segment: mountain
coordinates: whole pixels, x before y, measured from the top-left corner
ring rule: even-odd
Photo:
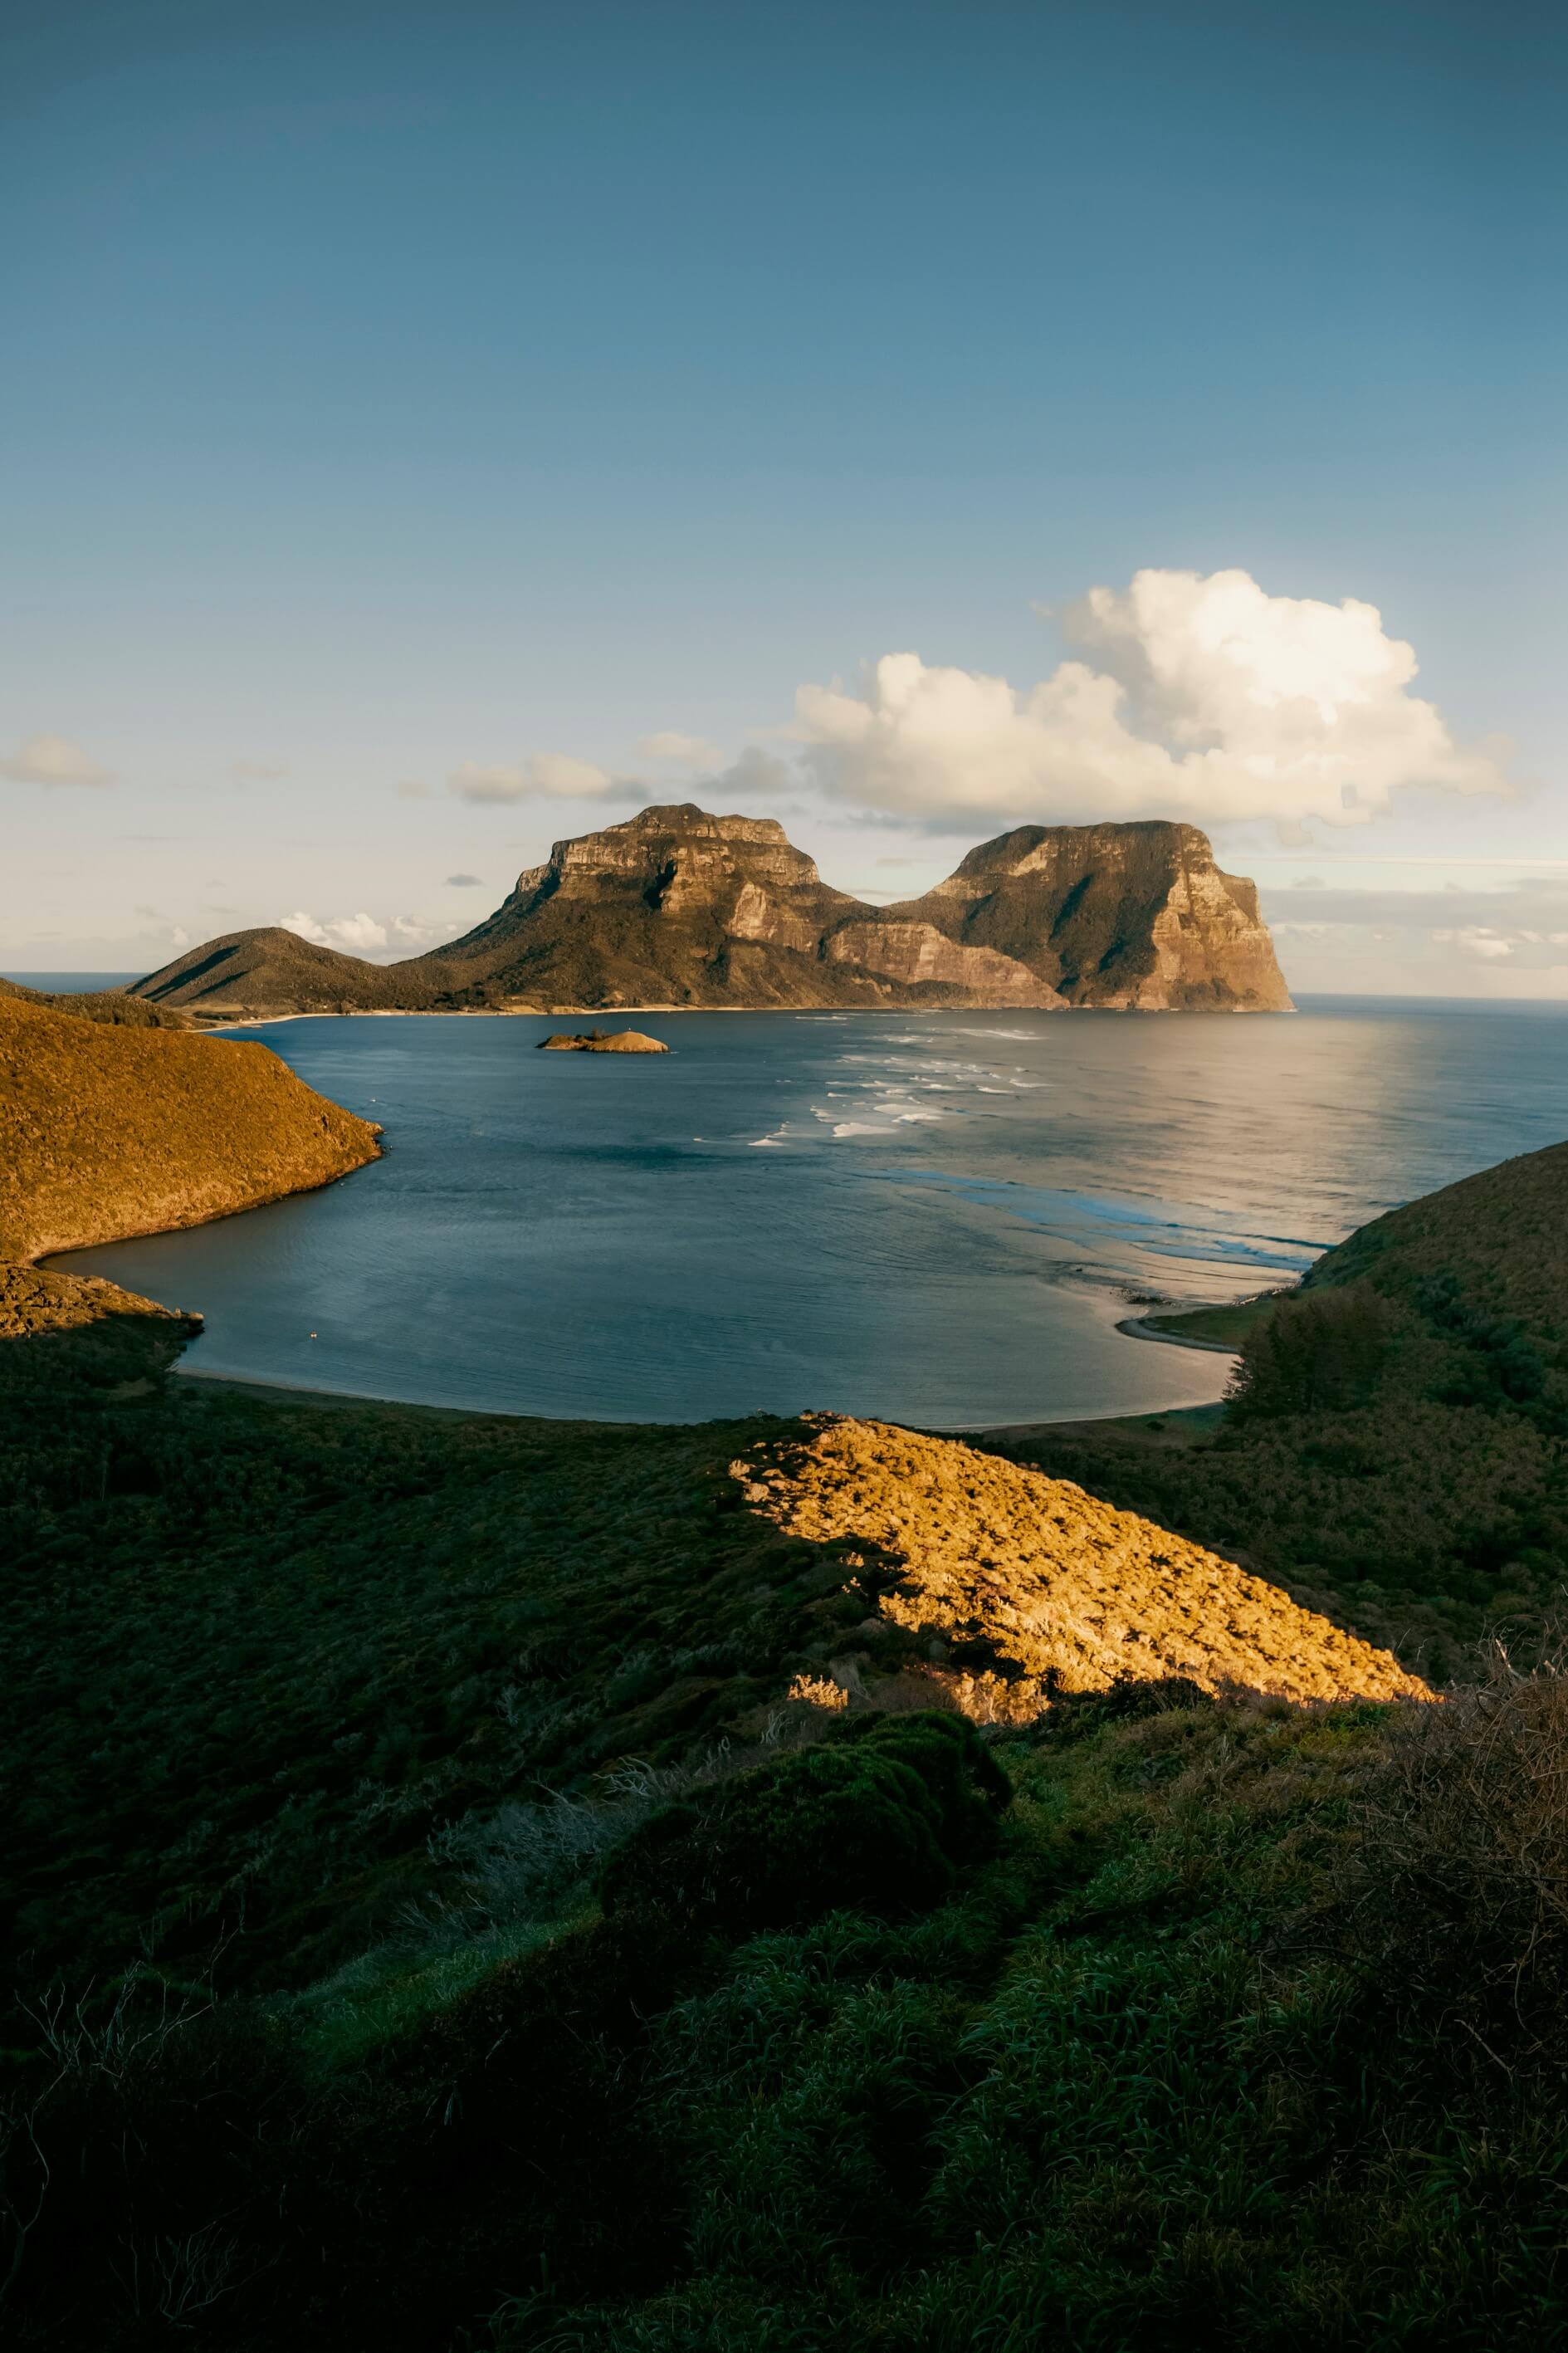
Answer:
[[[418,987],[407,965],[383,967],[311,943],[279,926],[269,926],[224,935],[199,945],[131,987],[130,996],[162,1006],[194,1008],[203,1014],[246,1012],[344,1012],[357,1010],[435,1009],[444,992],[437,984]]]
[[[1141,1010],[1290,1010],[1289,998],[1252,881],[1226,874],[1216,866],[1207,836],[1189,825],[1154,822],[1016,829],[971,851],[952,876],[917,902],[883,911],[883,922],[919,921],[959,943],[1026,961],[1071,1005]]]
[[[648,808],[620,825],[554,844],[549,860],[524,871],[501,906],[469,934],[425,955],[384,967],[314,945],[278,928],[234,934],[202,945],[135,985],[135,997],[217,1018],[248,1012],[507,1008],[557,1012],[640,1007],[929,1006],[1288,1011],[1291,1005],[1251,882],[1220,872],[1205,836],[1190,827],[1163,823],[1021,828],[973,850],[952,877],[921,899],[882,909],[831,888],[773,819],[713,816],[689,804]]]

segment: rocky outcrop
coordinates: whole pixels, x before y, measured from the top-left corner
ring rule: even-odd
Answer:
[[[907,987],[935,982],[970,992],[977,1001],[1055,1009],[1066,1001],[1026,963],[990,947],[954,941],[930,922],[878,918],[846,923],[825,940],[822,952],[829,963],[857,965]]]
[[[595,1029],[584,1033],[555,1033],[538,1042],[541,1050],[621,1054],[665,1054],[670,1050],[668,1045],[643,1033],[630,1029],[606,1034]]]
[[[973,850],[953,875],[921,899],[893,908],[872,907],[826,884],[773,819],[714,816],[689,805],[652,807],[623,823],[557,844],[481,925],[443,948],[391,966],[375,966],[271,930],[229,935],[188,954],[137,985],[137,996],[209,1018],[285,1011],[474,1009],[558,1011],[621,1007],[1100,1007],[1117,1009],[1289,1010],[1289,1000],[1251,883],[1222,873],[1197,829],[1172,824],[1021,828]]]

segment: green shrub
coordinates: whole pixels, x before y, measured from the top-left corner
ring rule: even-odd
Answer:
[[[897,1915],[928,1908],[950,1893],[959,1866],[994,1852],[996,1817],[1010,1795],[1007,1781],[970,1724],[959,1716],[934,1714],[846,1719],[821,1746],[796,1753],[672,1805],[638,1828],[610,1858],[601,1876],[600,1894],[608,1914],[646,1906],[744,1933],[805,1921],[843,1906]]]
[[[1244,1340],[1229,1393],[1233,1419],[1342,1410],[1365,1403],[1374,1388],[1389,1345],[1388,1314],[1381,1298],[1368,1287],[1358,1285],[1341,1291],[1309,1293],[1281,1300],[1270,1317],[1254,1328]]]

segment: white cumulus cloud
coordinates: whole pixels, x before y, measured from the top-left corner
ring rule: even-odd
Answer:
[[[1509,792],[1500,744],[1458,745],[1436,706],[1409,691],[1418,666],[1411,645],[1386,635],[1377,608],[1351,597],[1338,605],[1269,595],[1241,569],[1211,575],[1146,568],[1122,592],[1097,586],[1059,617],[1075,655],[1041,683],[1019,690],[1004,678],[926,663],[915,653],[887,654],[869,667],[858,689],[806,684],[796,693],[796,733],[819,780],[840,798],[914,816],[966,811],[1040,820],[1070,818],[1363,821],[1405,789],[1434,786],[1468,794]]]
[[[395,914],[380,920],[363,911],[340,916],[318,917],[302,909],[278,918],[280,926],[316,944],[363,956],[389,948],[411,955],[446,936],[445,928],[411,914]]]
[[[656,761],[671,762],[705,769],[716,767],[723,758],[721,749],[705,739],[676,730],[662,730],[642,738],[637,747],[641,756]]]
[[[68,785],[99,786],[111,783],[110,773],[70,739],[47,732],[27,738],[13,754],[0,759],[0,776],[11,780],[49,786]]]
[[[319,919],[302,910],[278,918],[280,926],[316,944],[357,954],[388,945],[387,927],[363,912],[335,918]]]
[[[606,772],[591,763],[567,754],[533,754],[517,765],[485,765],[466,761],[450,776],[449,790],[472,802],[509,803],[535,795],[566,798],[590,798],[607,793],[614,780]]]
[[[1446,929],[1435,930],[1431,936],[1436,943],[1455,944],[1467,954],[1486,960],[1508,957],[1512,954],[1514,943],[1510,938],[1501,936],[1489,928],[1471,925],[1451,930]]]

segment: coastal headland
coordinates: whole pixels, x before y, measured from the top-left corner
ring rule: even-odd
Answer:
[[[156,1025],[122,1025],[110,1013],[65,1011],[7,993],[0,997],[0,1252],[9,1323],[27,1331],[79,1325],[89,1303],[113,1290],[67,1275],[26,1272],[40,1257],[95,1243],[196,1224],[330,1183],[377,1157],[380,1131],[312,1092],[261,1043],[205,1037]]]

